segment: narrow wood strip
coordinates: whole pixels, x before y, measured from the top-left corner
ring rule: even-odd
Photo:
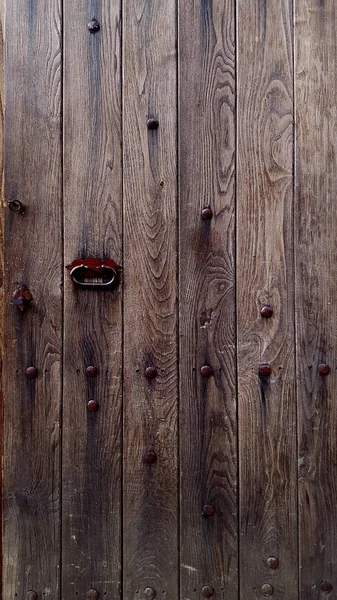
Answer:
[[[293,295],[294,291],[293,246],[293,76],[292,0],[273,0],[269,3],[252,0],[237,0],[237,49],[238,71],[237,120],[238,142],[237,213],[237,274],[238,364],[240,499],[240,576],[241,598],[245,600],[271,595],[278,600],[285,598],[298,600],[297,493],[296,417]],[[260,312],[265,305],[272,307],[272,317],[266,318]],[[265,363],[260,375],[258,369]]]
[[[3,513],[3,598],[25,598],[27,591],[32,590],[45,600],[59,600],[60,530],[60,451],[59,436],[61,391],[62,271],[61,166],[60,124],[61,58],[61,17],[59,0],[27,2],[7,2],[5,26],[6,34],[5,95],[5,215],[5,242],[4,331],[5,347],[4,368]],[[22,283],[28,287],[34,300],[24,313],[10,303],[13,293]],[[24,213],[10,211],[10,202],[23,203]],[[37,378],[29,379],[26,375],[26,368],[34,366],[38,371]]]
[[[176,175],[176,0],[157,3],[125,0],[123,7],[123,23],[124,100],[123,107],[124,137],[124,272],[125,299],[124,318],[124,382],[125,400],[124,423],[124,460],[123,505],[124,573],[123,596],[129,600],[161,598],[178,598],[178,548],[177,399],[178,372],[177,357],[177,296]]]
[[[118,600],[121,593],[121,469],[122,345],[122,283],[114,290],[105,291],[76,287],[67,272],[65,276],[64,351],[63,454],[62,474],[63,488],[62,597],[72,600],[86,599],[89,590],[97,590],[100,599]],[[64,212],[65,266],[78,258],[95,257],[112,259],[121,265],[122,256],[121,123],[121,29],[119,0],[90,1],[83,3],[73,0],[64,1]],[[90,32],[88,25],[94,18],[99,24],[98,32],[92,23]],[[89,410],[89,402],[97,403],[99,410]]]
[[[296,265],[296,318],[299,419],[299,463],[300,549],[300,598],[304,600],[332,597],[337,593],[337,532],[336,528],[337,516],[337,410],[336,397],[337,375],[337,306],[336,302],[337,260],[336,236],[337,222],[336,190],[337,184],[335,146],[336,142],[337,90],[336,80],[337,58],[337,15],[335,2],[328,0],[321,2],[306,0],[296,3],[295,25],[296,39],[295,72],[296,107],[296,188],[295,221]],[[330,374],[320,374],[321,364],[328,364]]]
[[[212,598],[238,598],[237,479],[235,308],[234,274],[235,187],[235,3],[231,0],[207,3],[179,2],[179,87],[180,106],[179,121],[180,189],[180,351],[181,363],[180,394],[181,398],[180,423],[181,497],[181,598],[198,598],[214,591]]]

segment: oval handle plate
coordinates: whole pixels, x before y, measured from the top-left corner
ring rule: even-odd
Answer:
[[[119,284],[119,272],[121,268],[112,259],[106,259],[89,258],[85,259],[78,259],[66,267],[70,270],[70,276],[75,284],[80,287],[101,290],[113,289]]]

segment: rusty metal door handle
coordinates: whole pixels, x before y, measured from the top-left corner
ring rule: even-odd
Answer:
[[[78,259],[66,267],[70,270],[70,275],[74,283],[78,286],[85,288],[106,290],[115,288],[119,282],[119,272],[121,268],[111,259],[88,258],[84,259]]]

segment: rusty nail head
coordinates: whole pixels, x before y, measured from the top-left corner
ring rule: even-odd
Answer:
[[[87,600],[97,600],[99,596],[99,594],[97,590],[92,588],[93,589],[88,590],[87,595]]]
[[[23,213],[25,208],[23,204],[19,201],[17,200],[13,200],[8,203],[8,208],[13,212]]]
[[[147,452],[144,456],[144,461],[149,464],[156,462],[157,458],[156,453],[154,452]]]
[[[31,366],[26,369],[26,376],[30,379],[35,379],[38,375],[38,371],[36,367],[32,366]]]
[[[150,587],[146,587],[144,591],[144,595],[147,600],[152,600],[154,599],[156,595],[156,591],[152,588]]]
[[[214,593],[214,589],[210,586],[204,586],[201,591],[202,595],[207,598],[211,598],[212,597]]]
[[[271,368],[269,364],[267,363],[263,363],[259,368],[259,375],[262,377],[267,377],[271,375]]]
[[[273,556],[272,556],[267,559],[267,564],[269,568],[273,569],[277,569],[279,565],[279,562],[277,558]]]
[[[203,511],[204,515],[212,515],[214,512],[214,508],[210,505],[206,504],[205,506],[204,504]]]
[[[87,405],[88,410],[91,411],[97,411],[99,407],[99,403],[98,402],[94,400],[90,400]]]
[[[320,586],[321,591],[325,593],[330,593],[333,589],[333,587],[331,583],[327,581],[323,581]]]
[[[274,590],[272,586],[273,585],[268,584],[264,584],[261,589],[262,592],[265,597],[271,596],[273,594]]]
[[[15,291],[13,295],[12,299],[10,303],[14,306],[17,306],[23,313],[32,301],[32,297],[31,294],[25,285],[21,285]]]
[[[262,317],[267,319],[272,317],[273,315],[273,308],[269,305],[263,305],[261,309],[261,315]]]
[[[208,220],[212,219],[213,215],[213,212],[210,206],[203,207],[201,215],[204,220]]]
[[[38,596],[36,592],[31,590],[26,592],[26,600],[37,600],[38,598]]]
[[[207,365],[203,365],[200,371],[202,376],[204,377],[208,377],[212,376],[213,372],[213,370],[211,366]]]
[[[322,363],[324,364],[320,364],[318,370],[320,375],[328,375],[330,373],[330,369],[329,365]]]
[[[150,130],[154,130],[158,129],[159,125],[159,121],[157,119],[153,118],[149,118],[147,121],[147,128]]]
[[[95,33],[99,31],[100,30],[100,26],[99,22],[95,19],[94,19],[88,23],[88,29],[91,33]]]
[[[89,377],[95,377],[97,374],[97,368],[94,366],[88,366],[86,369],[86,375]]]
[[[150,366],[145,369],[145,375],[148,379],[152,379],[156,377],[157,375],[157,371],[156,367],[152,366]]]

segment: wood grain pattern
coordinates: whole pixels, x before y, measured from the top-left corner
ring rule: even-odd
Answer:
[[[122,405],[121,370],[122,325],[121,306],[121,286],[115,291],[90,290],[75,287],[67,273],[65,283],[63,445],[62,477],[63,481],[63,595],[67,600],[85,598],[89,589],[97,589],[100,597],[115,600],[120,597],[121,559],[121,409]],[[122,240],[121,199],[121,99],[120,4],[118,0],[91,1],[81,4],[74,0],[65,0],[64,5],[64,221],[65,265],[80,257],[108,257],[121,264]],[[87,25],[94,17],[100,22],[99,33],[90,33]],[[86,403],[91,400],[99,401],[99,411],[89,412]],[[86,368],[92,365],[98,368],[97,377],[87,378]]]
[[[124,326],[124,460],[123,507],[124,574],[123,597],[133,600],[154,597],[151,589],[156,591],[157,598],[178,598],[178,526],[177,425],[177,367],[176,260],[177,244],[176,223],[176,45],[175,0],[153,3],[148,0],[126,0],[123,5],[124,33],[123,43],[124,141]],[[155,366],[159,375],[153,379],[147,379],[143,373],[148,366]],[[158,130],[147,130],[147,118],[156,118],[160,121]],[[151,450],[157,454],[157,462],[150,464],[144,462],[144,455]]]
[[[240,573],[241,598],[246,600],[263,596],[262,586],[271,585],[274,589],[273,598],[298,600],[297,577],[297,502],[296,410],[294,357],[293,207],[293,79],[292,2],[287,0],[273,0],[269,2],[237,0],[237,49],[238,71],[237,120],[238,129],[237,220],[237,274],[238,365],[240,498]],[[258,377],[259,365],[265,362],[271,365],[271,377],[263,379]],[[264,320],[259,312],[264,303],[273,305],[274,316]],[[268,569],[267,559],[272,556],[279,560],[279,569]]]
[[[321,2],[306,0],[296,4],[295,25],[296,38],[295,73],[297,139],[296,148],[296,196],[295,221],[296,299],[299,441],[300,573],[300,597],[306,600],[335,596],[337,588],[336,564],[337,560],[337,460],[337,410],[336,399],[337,333],[336,329],[337,313],[336,296],[337,264],[336,235],[337,225],[336,188],[336,144],[337,88],[336,80],[337,58],[337,15],[335,2],[328,0]],[[335,590],[328,596],[319,589],[323,581],[330,583]],[[327,363],[332,371],[325,377],[318,373],[319,363]]]
[[[214,590],[213,599],[227,598],[233,600],[238,597],[237,556],[237,493],[236,382],[234,245],[235,211],[235,40],[234,1],[179,3],[179,82],[180,110],[179,115],[180,247],[180,398],[181,522],[181,599],[200,598],[203,586],[211,586]],[[213,220],[201,219],[202,208],[208,205],[213,209]],[[208,380],[199,371],[204,364],[212,366],[213,374]],[[203,505],[212,505],[214,513],[208,516],[203,515]]]
[[[4,573],[3,598],[24,598],[27,590],[35,590],[43,600],[59,600],[60,531],[60,453],[59,434],[61,387],[61,334],[62,328],[61,291],[62,271],[60,106],[61,75],[60,0],[17,1],[6,5],[5,31],[12,33],[6,37],[5,94],[5,245],[4,330],[5,342],[4,365],[4,416],[3,465],[4,473],[3,496]],[[33,296],[33,305],[24,313],[9,304],[15,289],[21,283],[27,284]],[[9,212],[8,201],[21,201],[26,206],[25,215]],[[31,365],[37,366],[39,373],[37,380],[29,380],[24,371]]]

